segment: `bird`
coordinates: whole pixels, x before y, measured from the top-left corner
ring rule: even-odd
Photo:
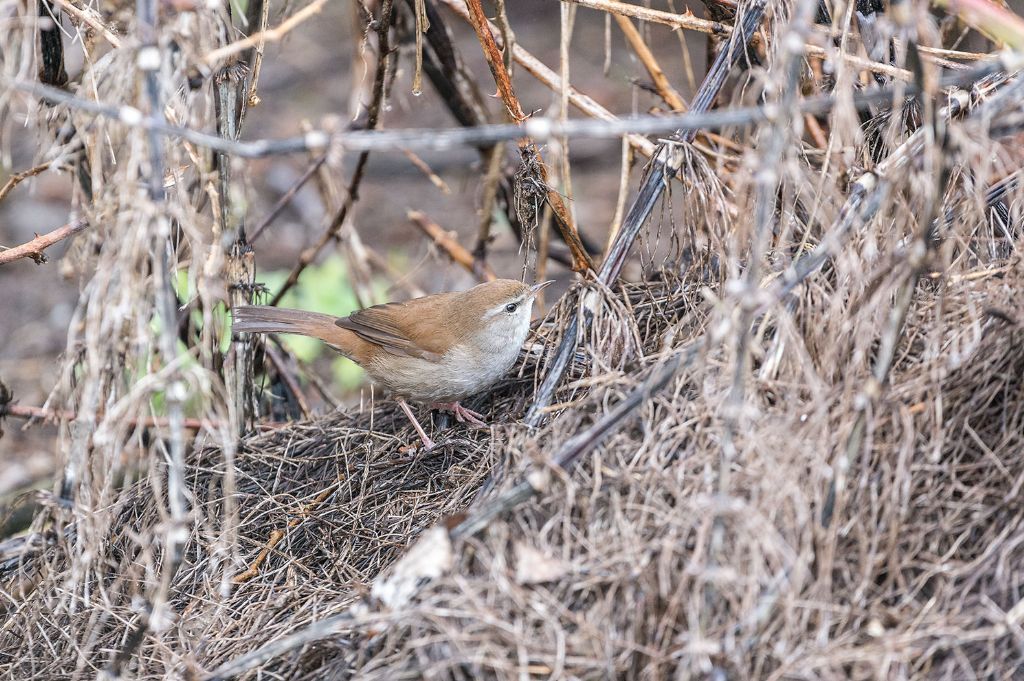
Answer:
[[[365,308],[341,318],[316,312],[257,305],[236,306],[232,311],[233,333],[273,333],[296,334],[318,339],[361,366],[372,380],[391,392],[415,429],[426,450],[435,447],[408,404],[407,399],[452,412],[458,421],[484,427],[483,415],[461,405],[462,400],[491,388],[514,366],[529,330],[534,299],[551,281],[528,285],[516,280],[496,279],[465,290],[428,295],[402,302],[392,302]]]

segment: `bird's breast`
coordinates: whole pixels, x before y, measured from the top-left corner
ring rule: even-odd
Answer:
[[[467,343],[453,346],[436,361],[419,358],[381,353],[364,367],[371,378],[394,393],[420,402],[449,402],[463,399],[486,390],[499,381],[513,366],[518,356],[521,343],[517,344],[510,338],[507,343],[485,347]]]

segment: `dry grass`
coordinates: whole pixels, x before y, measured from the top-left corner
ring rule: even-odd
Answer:
[[[253,388],[230,377],[250,356],[241,342],[223,359],[214,315],[237,275],[239,254],[231,249],[245,174],[234,170],[225,196],[209,154],[192,144],[161,142],[159,158],[174,179],[163,199],[146,186],[156,164],[145,131],[61,105],[48,112],[54,126],[72,121],[77,132],[62,150],[91,176],[91,198],[81,189],[79,208],[90,225],[76,247],[83,292],[51,406],[78,415],[60,428],[61,494],[46,495],[29,532],[0,543],[0,676],[15,678],[205,678],[218,670],[253,679],[545,678],[1014,679],[1024,667],[1024,376],[1020,191],[1010,186],[1005,226],[983,198],[989,185],[1016,170],[1020,140],[991,128],[1021,104],[1019,81],[993,78],[964,115],[929,128],[933,100],[915,115],[881,113],[863,129],[848,102],[821,119],[836,148],[823,150],[804,138],[805,119],[788,111],[763,124],[729,131],[742,152],[690,157],[634,249],[633,280],[611,286],[578,281],[547,316],[514,376],[473,405],[496,424],[487,432],[435,421],[433,452],[408,450],[415,437],[399,410],[387,401],[235,438]],[[229,41],[211,28],[225,17],[205,10],[179,13],[160,30],[183,45],[161,76],[166,108],[177,123],[209,130],[216,118],[209,89],[180,89],[197,57]],[[555,456],[684,350],[695,348],[665,388],[649,395],[573,466],[553,466]],[[569,319],[586,308],[593,322],[581,328],[576,359],[538,429],[522,424]],[[719,105],[776,97],[797,85],[770,50]],[[169,272],[187,270],[204,324],[190,326],[184,351],[166,320]],[[115,77],[135,70],[130,52],[117,49],[93,66],[100,100],[146,102]],[[838,229],[854,178],[878,168],[877,210],[845,231]],[[532,494],[473,533],[448,533],[525,480]],[[785,269],[822,243],[830,255],[786,296],[777,288]],[[760,43],[782,43],[801,13],[791,7]],[[36,69],[5,47],[2,77],[23,78]],[[194,440],[174,423],[186,410],[207,424]],[[921,5],[918,19],[922,43],[943,45]],[[27,45],[35,28],[6,28],[7,45]],[[407,568],[414,574],[403,597],[384,596]],[[25,104],[0,94],[0,113],[9,120]],[[423,536],[427,557],[395,564]],[[282,645],[325,622],[332,624],[299,645]],[[851,72],[841,71],[834,81],[852,95]],[[266,646],[279,647],[256,663],[244,657]],[[150,430],[137,425],[154,415],[167,418]]]

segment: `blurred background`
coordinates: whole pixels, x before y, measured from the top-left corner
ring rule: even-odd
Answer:
[[[393,277],[374,269],[373,303],[474,285],[474,277],[454,263],[408,220],[409,209],[419,210],[470,249],[476,238],[485,169],[475,149],[420,153],[416,159],[394,152],[371,154],[350,222],[360,240],[380,258]],[[360,53],[360,21],[353,2],[328,2],[320,14],[291,32],[281,43],[268,43],[259,86],[260,104],[247,113],[241,138],[289,137],[334,117],[345,123],[365,115],[375,60],[373,42]],[[0,375],[20,405],[42,405],[55,384],[80,283],[78,274],[62,257],[71,241],[49,248],[45,265],[24,259],[0,268]],[[653,92],[646,72],[623,40],[622,33],[604,14],[581,7],[576,12],[569,66],[572,85],[618,115],[645,113],[665,105]],[[603,247],[613,221],[621,179],[621,142],[582,140],[571,144],[572,190],[569,206],[586,238]],[[256,281],[276,291],[297,259],[322,233],[326,209],[315,181],[307,182],[255,243]],[[0,246],[11,247],[69,222],[73,179],[67,172],[47,171],[19,184],[0,204]],[[0,502],[31,487],[50,487],[54,465],[56,428],[41,423],[22,430],[23,422],[8,420],[0,446]],[[329,245],[280,304],[342,315],[358,306],[349,278],[350,262],[341,243]],[[398,70],[381,128],[458,126],[428,81],[419,97],[412,94],[414,47],[411,41],[398,44]],[[244,173],[247,226],[257,225],[311,164],[309,156],[296,154],[245,162]],[[517,42],[557,73],[559,68],[560,3],[549,0],[517,0],[506,5]],[[309,361],[331,398],[341,403],[357,404],[365,387],[359,368],[309,339],[290,337],[285,341],[298,358]],[[703,74],[706,52],[697,36],[690,35],[691,54],[683,55],[683,42],[668,26],[644,25],[642,31],[673,86],[687,99],[694,91],[693,73]],[[533,276],[507,223],[496,219],[488,261],[499,277]],[[0,165],[0,186],[12,175],[46,161],[35,156],[41,146],[33,134],[6,129]],[[512,80],[526,112],[558,116],[560,96],[515,65]],[[442,10],[467,66],[480,83],[492,81],[471,26],[452,13]],[[331,180],[342,190],[349,182],[357,154],[346,155]],[[72,80],[82,63],[82,50],[69,39],[65,36],[66,59]],[[551,261],[547,277],[561,280],[548,297],[560,293],[571,274],[566,267]],[[541,150],[556,175],[562,150],[556,146]],[[486,103],[495,122],[503,122],[500,100],[491,97]],[[643,163],[633,160],[628,188],[635,188]],[[315,411],[332,408],[316,391],[310,391]],[[269,25],[281,22],[274,6]],[[703,17],[702,4],[692,10]]]

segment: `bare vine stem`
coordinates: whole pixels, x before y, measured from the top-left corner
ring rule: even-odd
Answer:
[[[357,152],[369,151],[444,150],[462,146],[489,146],[499,142],[529,138],[540,144],[557,137],[611,139],[630,134],[659,135],[749,125],[769,121],[778,112],[774,105],[754,106],[664,115],[645,115],[609,120],[570,120],[563,123],[544,117],[532,117],[524,125],[496,124],[457,128],[410,128],[398,130],[365,130],[330,133],[323,130],[314,130],[300,136],[242,141],[229,140],[184,126],[177,126],[144,114],[137,108],[86,99],[57,88],[0,76],[0,84],[53,103],[64,104],[79,110],[118,120],[125,125],[154,131],[161,135],[182,139],[212,150],[244,158],[264,158],[269,156],[323,151],[332,145],[342,150]],[[1012,73],[1024,66],[1024,54],[1004,51],[998,59],[943,77],[940,82],[940,87],[957,87],[969,85],[986,76],[1002,71]],[[845,102],[859,110],[892,101],[895,89],[888,87],[857,94]],[[799,99],[793,107],[801,113],[820,114],[828,112],[840,102],[827,94]],[[904,84],[900,92],[911,96],[919,91],[915,84]]]

